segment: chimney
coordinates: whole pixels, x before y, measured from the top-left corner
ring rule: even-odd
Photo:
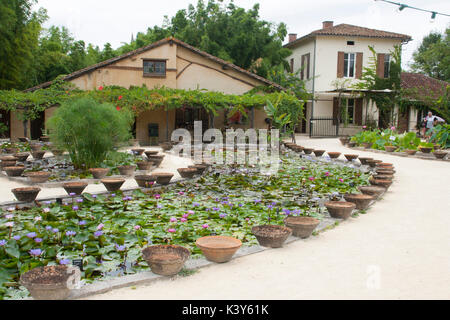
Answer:
[[[333,21],[323,21],[323,29],[325,29],[333,27]]]
[[[295,33],[290,33],[289,36],[289,43],[295,41],[297,38],[297,34]]]

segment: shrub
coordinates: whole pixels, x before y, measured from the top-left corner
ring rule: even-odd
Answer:
[[[57,109],[52,117],[47,121],[47,125],[50,130],[50,136],[52,141],[60,148],[68,151],[75,168],[86,168],[98,167],[106,157],[107,153],[113,150],[118,143],[126,141],[131,137],[130,131],[132,122],[131,114],[123,110],[117,110],[112,104],[100,104],[90,98],[81,98],[62,105]]]

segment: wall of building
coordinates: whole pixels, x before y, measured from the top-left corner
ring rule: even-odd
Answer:
[[[305,82],[306,80],[305,86],[308,91],[312,91],[312,86],[314,59],[314,39],[307,39],[301,43],[298,47],[292,49],[292,53],[288,58],[287,56],[286,60],[289,64],[292,58],[293,60],[294,58],[293,71],[296,72],[302,68],[301,61],[301,57],[306,54],[310,53],[310,63],[309,70],[310,78],[306,81],[307,73],[306,67],[304,70]]]

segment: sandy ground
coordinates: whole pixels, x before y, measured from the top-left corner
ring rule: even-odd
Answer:
[[[338,227],[303,241],[297,241],[279,249],[273,249],[236,259],[224,264],[217,264],[202,269],[189,277],[172,280],[162,280],[151,285],[119,289],[89,299],[298,299],[450,299],[450,167],[448,162],[428,161],[353,150],[343,147],[337,139],[301,139],[298,144],[322,149],[347,153],[356,153],[393,163],[397,172],[394,183],[384,197],[364,215],[344,221]]]
[[[173,180],[181,178],[177,170],[179,168],[194,164],[189,158],[183,158],[166,153],[163,153],[162,149],[158,147],[139,147],[148,150],[156,150],[160,151],[159,154],[166,154],[160,166],[150,172],[169,172],[174,173]],[[25,187],[29,187],[30,185],[23,184],[18,182],[9,180],[5,177],[0,177],[0,203],[17,201],[13,194],[10,190],[14,188]],[[42,189],[38,195],[37,200],[52,197],[67,196],[66,192],[62,187],[52,188],[40,188]],[[100,181],[98,184],[89,184],[84,192],[93,193],[103,192],[107,190]],[[125,182],[121,189],[136,188],[139,187],[133,177],[127,177]],[[132,147],[119,150],[122,151],[126,151]]]

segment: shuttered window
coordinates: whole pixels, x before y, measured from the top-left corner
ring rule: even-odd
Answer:
[[[344,77],[348,77],[351,78],[355,77],[355,61],[356,61],[355,57],[355,53],[344,53]]]

